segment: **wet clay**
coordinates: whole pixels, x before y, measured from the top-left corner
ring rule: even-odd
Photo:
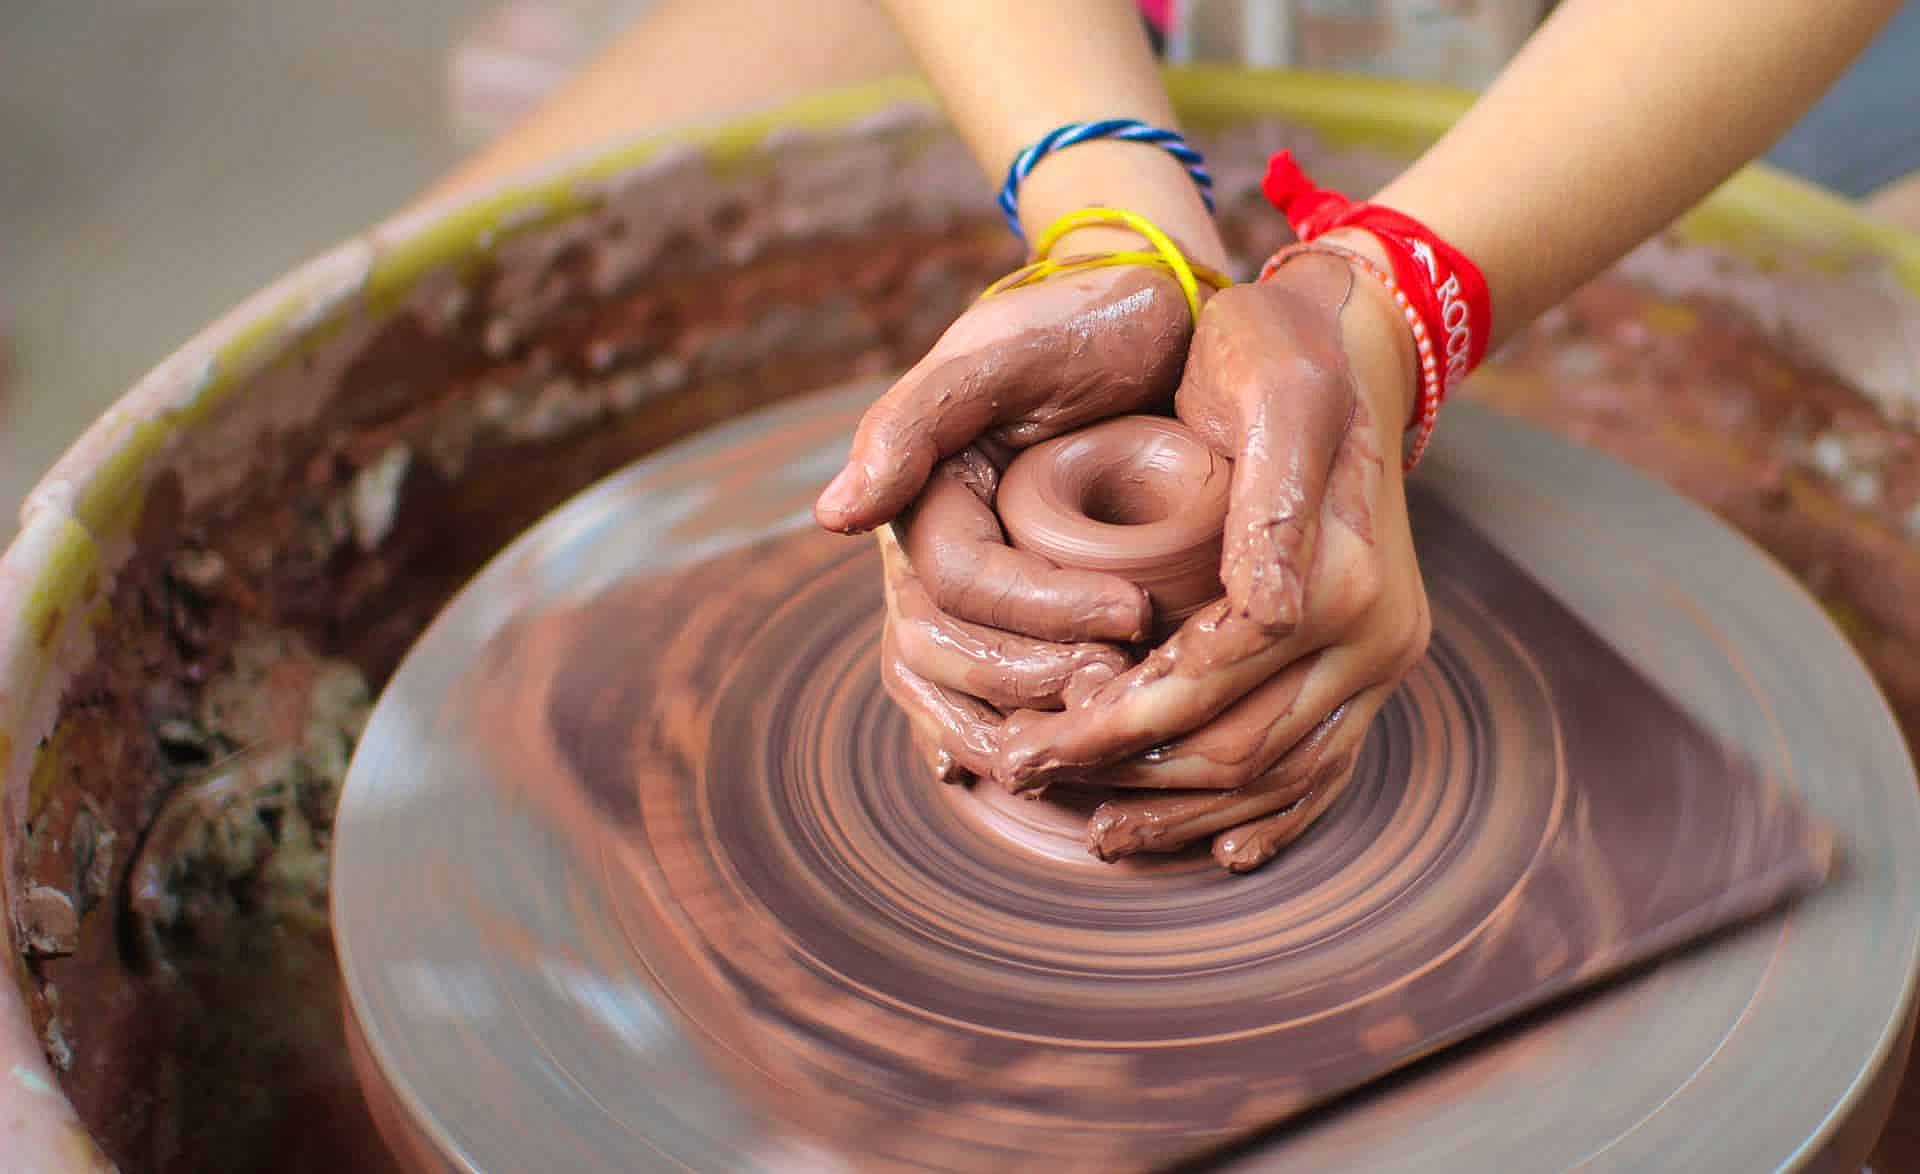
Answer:
[[[1138,584],[1150,597],[1157,631],[1164,634],[1223,592],[1219,571],[1231,466],[1176,419],[1129,415],[1092,426],[1027,449],[1014,458],[1001,480],[995,506],[1011,546],[1037,554],[1059,566],[1114,574]]]
[[[1226,1145],[1557,995],[1771,905],[1821,878],[1831,851],[1824,831],[1702,732],[1592,632],[1442,504],[1417,494],[1414,520],[1437,619],[1433,650],[1371,727],[1350,788],[1267,869],[1236,879],[1191,854],[1099,863],[1084,852],[1085,806],[927,786],[903,712],[883,696],[878,645],[883,585],[875,547],[800,528],[622,580],[589,599],[524,612],[478,652],[444,704],[442,736],[470,741],[524,810],[537,810],[595,871],[619,917],[580,949],[607,960],[647,943],[620,971],[652,974],[661,1006],[709,1009],[680,1021],[749,1103],[807,1130],[856,1168],[1145,1170]],[[651,517],[681,486],[632,486],[613,516]],[[743,450],[742,470],[770,463]]]
[[[1363,573],[1374,562],[1372,501],[1382,489],[1381,440],[1344,351],[1342,314],[1355,288],[1346,260],[1332,251],[1296,255],[1271,283],[1241,285],[1218,294],[1201,320],[1178,394],[1180,419],[1129,415],[1095,424],[1020,452],[997,481],[991,449],[969,450],[939,469],[921,504],[903,521],[913,568],[938,579],[948,566],[1038,555],[1040,571],[969,580],[1002,604],[1003,622],[1018,633],[1070,593],[1050,568],[1108,576],[1143,589],[1155,614],[1151,641],[1120,674],[1085,659],[1069,688],[1044,677],[1048,703],[1006,703],[1010,635],[971,632],[926,605],[913,575],[891,556],[888,692],[906,710],[937,776],[959,782],[966,775],[1035,795],[1054,784],[1201,794],[1122,797],[1100,807],[1088,825],[1088,848],[1104,860],[1217,836],[1216,859],[1233,872],[1255,868],[1302,833],[1348,784],[1354,753],[1379,705],[1406,664],[1419,657],[1425,600],[1397,596],[1382,602],[1405,647],[1381,640],[1360,667],[1279,642],[1300,622],[1308,570],[1321,577],[1316,622],[1330,630],[1354,631],[1363,617],[1338,618],[1344,602],[1370,598]],[[861,426],[882,436],[902,435],[885,399]],[[997,744],[990,772],[980,771],[978,746]],[[1025,586],[1028,598],[1007,601],[1003,582]],[[1073,651],[1035,645],[1022,660]],[[954,557],[969,540],[983,552],[973,561]],[[966,602],[967,595],[934,593],[934,603]],[[977,705],[980,700],[1008,715],[1003,723]]]
[[[32,799],[1,845],[21,923],[42,930],[11,970],[63,1091],[121,1170],[219,1172],[298,1160],[317,1170],[374,1168],[360,1149],[344,1157],[359,1107],[342,1057],[325,926],[279,927],[276,903],[238,910],[218,951],[158,957],[125,939],[130,878],[159,813],[204,771],[197,736],[182,740],[177,726],[252,640],[296,634],[322,655],[350,660],[376,689],[445,600],[508,541],[570,495],[638,456],[753,406],[916,362],[982,287],[1021,259],[964,147],[909,109],[833,136],[783,130],[754,168],[723,172],[692,150],[671,150],[630,175],[576,185],[597,209],[559,225],[505,224],[488,248],[351,313],[339,329],[245,380],[235,397],[161,455],[129,553],[50,638],[64,688],[46,687],[49,728],[5,731],[23,768],[7,783]],[[1874,271],[1850,270],[1819,286],[1796,264],[1765,274],[1715,249],[1659,241],[1531,330],[1465,392],[1611,451],[1721,512],[1817,593],[1871,664],[1915,742],[1920,738],[1920,448],[1898,404],[1868,393],[1914,383],[1858,346],[1813,353],[1780,328],[1779,309],[1823,308],[1880,341],[1901,336],[1847,297],[1881,297]],[[1289,238],[1258,192],[1261,159],[1286,146],[1337,187],[1374,191],[1401,166],[1388,155],[1334,149],[1297,126],[1267,120],[1200,135],[1214,169],[1222,228],[1242,273]],[[998,797],[968,818],[1038,825],[1032,835],[1086,868],[1086,811]],[[52,890],[79,916],[77,941]],[[324,846],[299,863],[325,865]]]

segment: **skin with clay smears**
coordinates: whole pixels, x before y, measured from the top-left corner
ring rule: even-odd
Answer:
[[[1336,257],[1303,256],[1287,264],[1285,285],[1246,285],[1224,291],[1210,302],[1201,319],[1176,406],[1179,417],[1237,466],[1223,538],[1223,580],[1238,609],[1275,636],[1288,633],[1301,620],[1305,576],[1313,559],[1314,517],[1327,490],[1335,457],[1351,427],[1357,400],[1355,378],[1345,354],[1339,317],[1353,290],[1353,271]]]
[[[937,609],[894,542],[882,543],[893,621],[888,632],[896,653],[906,665],[958,682],[965,694],[1000,709],[1060,709],[1070,685],[1082,693],[1117,676],[1131,663],[1121,649],[1102,643],[1056,644],[959,620]]]
[[[1346,788],[1366,729],[1402,675],[1424,651],[1428,621],[1397,468],[1384,455],[1398,439],[1398,419],[1387,419],[1359,389],[1362,375],[1348,363],[1355,320],[1384,331],[1395,324],[1355,298],[1352,274],[1337,258],[1307,255],[1290,262],[1274,282],[1221,293],[1204,312],[1177,402],[1181,417],[1235,465],[1222,570],[1227,597],[1202,609],[1136,666],[1060,713],[1018,710],[1001,725],[994,776],[1023,792],[1087,780],[1125,791],[1158,790],[1167,794],[1116,797],[1089,824],[1090,847],[1103,858],[1178,848],[1209,836],[1223,868],[1254,868],[1301,834]],[[1252,346],[1256,332],[1285,346]]]
[[[986,773],[993,761],[1001,712],[987,698],[1011,708],[1059,706],[1085,695],[1133,662],[1123,646],[1143,640],[1151,629],[1152,608],[1145,590],[1117,575],[1065,569],[1009,545],[992,506],[1001,475],[1018,450],[1103,418],[1170,404],[1183,368],[1192,327],[1191,312],[1176,282],[1158,270],[1124,267],[1085,271],[999,294],[974,305],[918,364],[864,414],[846,466],[816,501],[816,518],[828,530],[851,533],[882,526],[890,614],[881,663],[889,694],[908,714],[919,746],[941,778],[958,781]]]
[[[863,532],[894,518],[919,494],[937,463],[985,437],[1020,449],[1095,421],[1164,403],[1179,382],[1192,329],[1190,310],[1176,282],[1156,269],[1115,267],[1072,274],[1000,294],[981,302],[955,322],[932,350],[862,417],[846,466],[816,502],[816,519],[825,529],[845,533]]]

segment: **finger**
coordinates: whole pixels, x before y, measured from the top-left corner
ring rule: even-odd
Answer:
[[[1229,791],[1245,786],[1268,770],[1293,747],[1274,731],[1294,711],[1312,712],[1316,700],[1325,693],[1325,670],[1313,682],[1314,672],[1328,657],[1342,655],[1338,649],[1316,653],[1292,664],[1236,702],[1196,732],[1097,770],[1097,782],[1103,786],[1132,790]],[[1323,705],[1318,712],[1325,714],[1333,707]]]
[[[1098,781],[1107,786],[1141,789],[1183,789],[1225,791],[1245,786],[1271,769],[1307,739],[1326,716],[1371,686],[1397,684],[1398,678],[1390,651],[1383,645],[1335,645],[1294,662],[1189,735],[1100,769]]]
[[[865,412],[858,423],[847,463],[815,502],[816,521],[827,530],[845,533],[863,532],[892,519],[921,491],[937,461],[959,451],[994,422],[996,405],[979,357],[969,354],[947,355],[937,349],[915,366]]]
[[[846,465],[815,502],[816,521],[826,529],[847,533],[864,531],[893,519],[920,492],[937,461],[959,451],[995,424],[1002,438],[1024,445],[1097,419],[1120,414],[1170,394],[1185,358],[1189,313],[1176,286],[1154,269],[1118,267],[1055,279],[998,296],[960,318],[934,348],[861,417]]]
[[[1281,635],[1299,623],[1327,484],[1343,439],[1352,424],[1357,389],[1343,346],[1338,314],[1351,288],[1352,272],[1338,260],[1307,257],[1291,264],[1288,283],[1226,290],[1204,312],[1193,344],[1193,357],[1176,400],[1178,413],[1236,463],[1223,539],[1222,577],[1234,606],[1268,630]]]
[[[1120,799],[1102,803],[1088,822],[1089,845],[1096,855],[1109,860],[1136,853],[1175,851],[1201,837],[1211,835],[1298,801],[1311,791],[1325,752],[1342,728],[1347,712],[1338,709],[1322,718],[1313,731],[1280,765],[1248,786],[1227,793]]]
[[[960,620],[1058,642],[1110,641],[1137,642],[1145,639],[1153,618],[1150,599],[1142,588],[1117,576],[1057,567],[1040,556],[1009,547],[989,503],[974,488],[975,475],[955,457],[939,466],[921,497],[906,512],[898,526],[902,547],[936,608]]]
[[[1006,722],[995,777],[1013,790],[1031,790],[1114,762],[1195,730],[1308,652],[1305,633],[1277,641],[1248,619],[1232,614],[1230,602],[1223,600],[1203,608],[1141,662],[1064,713],[1018,712]]]
[[[1228,597],[1246,615],[1274,634],[1288,633],[1298,624],[1305,607],[1305,582],[1314,556],[1322,503],[1341,439],[1351,424],[1353,395],[1351,380],[1337,381],[1316,371],[1291,389],[1278,389],[1266,400],[1242,438],[1242,448],[1233,457],[1237,475],[1232,479],[1222,541],[1222,578]]]
[[[1349,772],[1368,728],[1388,690],[1376,687],[1326,713],[1307,735],[1291,748],[1271,769],[1247,785],[1231,792],[1120,799],[1101,804],[1089,822],[1089,845],[1096,855],[1109,860],[1134,853],[1176,851],[1204,837],[1212,836],[1308,802],[1343,774]]]
[[[1304,835],[1347,790],[1354,780],[1358,759],[1358,746],[1353,754],[1328,763],[1319,776],[1320,780],[1305,797],[1271,814],[1230,829],[1215,837],[1211,853],[1217,864],[1231,872],[1242,873],[1259,867]],[[1363,729],[1371,725],[1371,719],[1360,721],[1357,714],[1351,719]]]
[[[915,742],[940,782],[961,783],[989,774],[996,746],[999,715],[984,703],[943,688],[918,676],[902,663],[890,638],[883,636],[881,654],[882,685],[890,698],[907,715]]]
[[[1242,873],[1254,870],[1268,861],[1310,829],[1351,784],[1357,759],[1348,759],[1329,770],[1310,793],[1273,814],[1249,822],[1217,836],[1212,846],[1212,855],[1218,865],[1230,872]]]
[[[957,620],[936,608],[897,543],[883,538],[881,543],[889,603],[889,633],[900,661],[917,675],[933,683],[978,698],[1001,709],[1060,709],[1070,685],[1081,694],[1120,675],[1130,663],[1125,653],[1115,646],[1097,643],[1066,644],[1042,641]]]

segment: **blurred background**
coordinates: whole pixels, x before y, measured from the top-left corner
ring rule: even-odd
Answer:
[[[329,0],[7,0],[0,8],[0,542],[12,536],[17,502],[56,455],[140,374],[212,318],[295,264],[396,209],[476,144],[512,121],[608,37],[646,12],[650,0]],[[1170,58],[1375,73],[1471,86],[1484,85],[1551,6],[1544,0],[1177,0],[1160,4]],[[1920,227],[1920,183],[1899,184],[1920,165],[1920,0],[1913,0],[1855,71],[1772,153],[1775,163],[1855,197],[1873,196]]]

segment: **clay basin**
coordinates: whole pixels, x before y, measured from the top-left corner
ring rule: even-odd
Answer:
[[[446,596],[510,538],[588,483],[665,443],[764,403],[910,363],[981,287],[1017,260],[982,179],[909,85],[810,100],[752,121],[610,149],[472,199],[390,221],[295,270],[184,345],[106,412],[34,489],[0,569],[0,933],[12,980],[0,984],[0,1167],[39,1170],[366,1169],[377,1161],[346,1059],[324,913],[330,808],[369,697]],[[1526,338],[1477,382],[1479,397],[1617,451],[1714,505],[1817,587],[1871,662],[1911,731],[1920,712],[1920,559],[1910,389],[1920,243],[1863,219],[1840,201],[1757,170]],[[1201,71],[1175,75],[1179,100],[1216,162],[1222,218],[1244,271],[1287,235],[1256,193],[1260,160],[1286,144],[1332,182],[1366,192],[1460,112],[1462,97],[1381,84]],[[1825,298],[1782,299],[1782,267],[1830,284]],[[1654,428],[1636,405],[1657,394],[1671,405]]]

